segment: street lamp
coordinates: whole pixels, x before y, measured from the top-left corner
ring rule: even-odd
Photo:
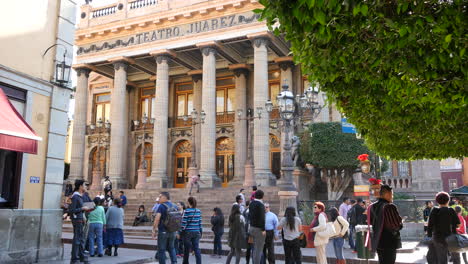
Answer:
[[[139,166],[137,172],[138,179],[135,188],[138,189],[144,189],[146,184],[147,168],[146,160],[145,159],[146,151],[145,147],[147,136],[147,131],[146,131],[148,124],[149,124],[153,125],[155,120],[154,118],[149,119],[146,113],[144,113],[141,119],[141,121],[139,120],[133,120],[133,124],[135,128],[141,128],[143,131],[143,135],[141,139],[136,138],[139,142],[140,146],[140,161]]]
[[[196,157],[196,145],[195,143],[196,137],[195,133],[196,129],[196,125],[200,124],[204,124],[205,116],[206,118],[206,114],[203,109],[199,114],[196,110],[194,108],[190,114],[191,120],[190,120],[192,128],[192,137],[191,142],[192,140],[191,149],[191,163],[189,169],[189,177],[193,176],[194,175],[198,175],[198,167]],[[182,118],[185,123],[189,122],[189,116],[185,114]]]
[[[89,125],[92,134],[97,134],[97,155],[93,170],[92,172],[93,182],[91,189],[94,190],[101,190],[102,169],[101,166],[101,144],[103,141],[104,137],[109,131],[111,124],[107,119],[104,123],[102,119],[103,118],[99,118],[97,122]],[[104,158],[104,163],[106,163],[106,154]],[[104,147],[107,149],[107,142]],[[103,128],[104,125],[104,129]],[[104,134],[103,131],[104,130]]]
[[[255,186],[256,184],[253,174],[254,173],[253,152],[253,143],[252,136],[253,120],[262,118],[263,108],[258,106],[256,112],[257,116],[254,115],[253,109],[248,108],[244,118],[243,116],[244,112],[241,108],[237,110],[238,121],[243,120],[247,120],[247,145],[248,147],[247,158],[244,165],[245,173],[244,182],[244,186]],[[265,106],[266,109],[271,111],[272,107],[272,104],[267,102]]]
[[[278,194],[280,197],[280,212],[284,212],[287,206],[297,207],[296,198],[298,194],[297,190],[293,182],[293,178],[294,164],[291,151],[292,147],[290,137],[292,122],[296,123],[303,118],[305,111],[311,110],[312,116],[312,121],[320,113],[323,107],[318,104],[318,88],[316,89],[310,87],[301,95],[297,94],[296,96],[290,91],[286,79],[282,86],[282,91],[278,94],[277,99],[282,130],[284,134],[282,156],[281,169],[282,175],[281,180],[279,183],[280,190]],[[266,109],[270,113],[272,110],[272,102],[268,100]]]

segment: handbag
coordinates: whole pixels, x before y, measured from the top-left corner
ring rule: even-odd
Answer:
[[[326,227],[326,229],[322,231],[317,232],[316,236],[317,235],[323,238],[327,238],[327,239],[336,235],[336,230],[335,230],[333,222],[327,222]]]
[[[307,244],[307,238],[305,234],[301,232],[300,236],[298,237],[299,241],[299,246],[302,248],[306,248]]]
[[[464,252],[468,251],[468,236],[465,234],[452,234],[446,238],[447,245],[450,252],[455,252],[457,253]]]

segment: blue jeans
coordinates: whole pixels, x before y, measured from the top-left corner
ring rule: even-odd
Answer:
[[[213,254],[222,255],[222,249],[221,238],[223,234],[224,233],[215,233],[214,240],[214,245]]]
[[[336,257],[337,260],[342,260],[344,259],[343,254],[343,252],[344,238],[340,237],[333,239],[333,244]]]
[[[356,247],[354,239],[355,231],[355,226],[350,225],[349,228],[349,246],[350,246],[352,250],[356,251]]]
[[[90,255],[95,255],[95,250],[94,245],[95,239],[97,244],[98,250],[97,254],[103,255],[103,224],[99,223],[91,223],[89,227],[88,236],[88,240],[90,251],[89,249]]]
[[[201,236],[199,232],[186,232],[184,236],[184,251],[183,264],[189,264],[189,255],[192,249],[194,251],[196,259],[196,264],[201,264],[201,252],[199,247],[199,243]]]
[[[159,263],[164,264],[165,264],[166,256],[165,252],[168,251],[171,259],[171,263],[175,264],[176,262],[177,264],[177,258],[175,252],[174,244],[175,238],[175,232],[158,232],[158,259]]]
[[[85,241],[84,234],[84,225],[83,220],[72,220],[73,230],[73,239],[72,243],[71,260],[74,261],[88,261],[87,256],[84,252]]]

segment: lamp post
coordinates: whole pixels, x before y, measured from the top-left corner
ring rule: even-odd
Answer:
[[[286,208],[290,206],[297,208],[296,198],[298,194],[296,187],[293,181],[294,162],[293,162],[291,150],[292,146],[290,138],[292,123],[296,124],[301,121],[306,111],[311,109],[312,115],[312,121],[320,113],[323,107],[318,104],[318,89],[310,87],[301,95],[295,95],[290,91],[286,79],[282,86],[282,91],[278,94],[277,99],[280,117],[280,125],[284,134],[284,138],[282,154],[281,169],[282,178],[278,185],[279,185],[280,190],[278,194],[280,198],[280,213],[283,214]],[[266,108],[269,113],[272,111],[272,103],[269,99],[266,104]]]
[[[137,172],[137,177],[138,177],[136,186],[134,187],[137,189],[145,189],[146,184],[147,170],[147,164],[145,158],[146,152],[145,145],[147,137],[147,133],[146,128],[147,130],[148,120],[151,125],[153,125],[155,120],[154,118],[149,119],[146,114],[145,112],[140,122],[140,120],[133,120],[134,127],[136,128],[140,127],[143,131],[143,135],[141,139],[138,140],[140,145],[140,161],[139,166]]]
[[[247,158],[244,165],[245,172],[245,176],[243,186],[253,186],[257,185],[254,177],[254,173],[253,152],[253,146],[252,135],[253,121],[256,119],[261,119],[263,110],[262,107],[257,107],[257,113],[256,111],[257,116],[254,115],[253,109],[249,108],[246,113],[244,118],[243,115],[244,110],[238,109],[237,111],[238,121],[245,120],[247,121],[247,143],[248,149],[247,154]]]
[[[102,175],[101,160],[100,162],[101,156],[101,143],[103,140],[103,135],[102,131],[104,126],[105,131],[104,135],[107,134],[110,128],[110,123],[108,120],[104,123],[100,117],[99,119],[96,123],[89,126],[91,130],[91,133],[94,134],[97,132],[97,150],[96,148],[97,154],[95,164],[94,163],[92,174],[93,183],[91,187],[91,190],[100,190],[102,189],[101,184]],[[106,156],[105,154],[104,163],[106,163]],[[104,148],[107,149],[107,143]]]
[[[206,114],[203,109],[200,113],[200,114],[195,110],[197,109],[193,109],[191,113],[191,120],[190,120],[192,128],[191,150],[191,161],[189,169],[188,167],[189,173],[189,177],[191,177],[194,175],[198,175],[198,167],[196,157],[196,143],[195,145],[196,137],[195,133],[196,129],[196,125],[201,124],[203,124],[206,116]],[[185,123],[189,122],[189,116],[185,114],[182,118]]]

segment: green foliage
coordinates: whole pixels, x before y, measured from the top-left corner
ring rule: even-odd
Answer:
[[[281,25],[273,30],[276,34],[284,33],[291,46],[295,61],[300,64],[310,80],[320,83],[321,88],[357,128],[369,147],[381,155],[395,160],[432,159],[468,156],[468,134],[465,129],[468,121],[467,97],[468,93],[466,49],[468,45],[467,36],[468,21],[466,1],[460,0],[447,1],[431,0],[423,1],[297,0],[259,0],[266,8],[258,11],[272,29],[276,21]]]
[[[328,169],[351,169],[353,170],[358,167],[359,163],[357,156],[365,153],[369,154],[370,152],[368,148],[364,145],[364,140],[356,138],[355,134],[342,133],[341,123],[337,122],[328,122],[326,123],[312,123],[309,127],[302,135],[302,141],[300,153],[303,160],[317,167]]]
[[[303,216],[303,225],[306,225],[311,224],[315,216],[314,213],[313,204],[311,203],[301,203],[300,206],[300,210],[302,210]]]

